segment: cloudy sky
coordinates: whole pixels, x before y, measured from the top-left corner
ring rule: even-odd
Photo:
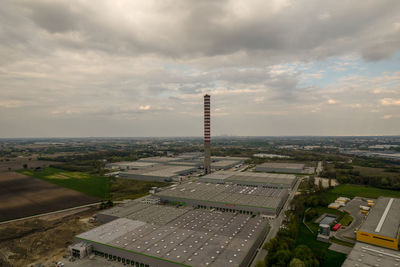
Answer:
[[[212,135],[400,135],[400,1],[345,0],[341,1],[299,0],[242,1],[206,0],[149,0],[143,1],[121,0],[46,0],[3,0],[0,6],[0,137],[149,136],[202,136],[202,95],[208,92],[212,97]]]

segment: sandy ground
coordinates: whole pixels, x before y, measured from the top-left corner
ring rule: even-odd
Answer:
[[[64,255],[67,255],[67,248],[73,241],[73,237],[78,234],[98,226],[98,223],[91,222],[90,218],[98,212],[97,208],[84,208],[82,209],[31,219],[0,225],[0,266],[34,266],[39,263],[45,266],[54,266],[56,261],[60,260]]]

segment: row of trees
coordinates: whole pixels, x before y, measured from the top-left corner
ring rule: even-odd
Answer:
[[[318,214],[313,214],[305,211],[312,207],[323,206],[328,204],[328,200],[324,197],[322,193],[324,190],[323,188],[315,185],[313,179],[310,179],[306,185],[308,188],[307,193],[295,197],[291,202],[292,210],[288,212],[289,221],[286,227],[280,229],[276,237],[270,240],[263,248],[269,251],[265,261],[258,266],[272,266],[279,267],[283,266],[298,267],[318,267],[323,261],[326,255],[325,249],[315,248],[311,249],[307,245],[296,242],[298,238],[299,226],[301,223],[303,216],[315,217]],[[315,209],[311,209],[312,212]]]
[[[284,266],[297,267],[306,266],[315,267],[319,266],[319,261],[317,257],[309,247],[303,244],[296,246],[296,241],[298,233],[298,226],[300,222],[299,218],[292,214],[290,219],[290,223],[285,228],[281,228],[278,233],[276,237],[270,240],[270,242],[265,245],[264,249],[268,250],[268,254],[265,260],[266,266],[274,266],[279,267]]]
[[[360,171],[352,169],[341,169],[337,170],[324,171],[320,176],[331,179],[337,179],[339,183],[346,184],[351,184],[366,185],[379,188],[388,189],[400,190],[400,174],[397,176],[388,177],[382,176],[365,176],[360,174]]]

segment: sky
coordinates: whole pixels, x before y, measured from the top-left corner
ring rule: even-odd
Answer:
[[[144,1],[126,0],[34,0],[3,0],[0,6],[0,137],[106,137],[201,136],[203,124],[203,94],[211,94],[212,135],[262,136],[325,135],[400,135],[400,0],[345,0],[341,1],[299,0],[217,0],[148,0]]]

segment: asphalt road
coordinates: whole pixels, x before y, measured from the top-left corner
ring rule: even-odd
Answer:
[[[269,242],[269,240],[275,237],[279,230],[283,220],[285,216],[285,212],[288,208],[291,201],[296,193],[302,179],[303,178],[299,178],[293,190],[291,191],[289,196],[286,202],[279,215],[274,219],[270,220],[270,230],[264,241],[262,245],[259,249],[250,266],[254,267],[259,260],[264,260],[268,253],[266,250],[262,249],[263,245]]]

